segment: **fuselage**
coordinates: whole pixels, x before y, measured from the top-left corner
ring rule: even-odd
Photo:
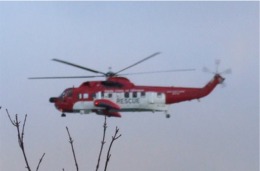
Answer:
[[[205,86],[201,88],[173,87],[149,86],[141,86],[135,85],[126,78],[122,77],[110,77],[105,81],[94,81],[86,82],[82,83],[79,87],[75,88],[69,88],[64,91],[59,97],[51,98],[49,101],[55,103],[56,108],[63,113],[87,113],[94,112],[98,114],[107,115],[120,115],[112,112],[155,111],[167,111],[170,104],[197,99],[201,98],[207,95],[215,88],[217,84],[221,83],[225,80],[220,75],[216,74],[212,80]]]

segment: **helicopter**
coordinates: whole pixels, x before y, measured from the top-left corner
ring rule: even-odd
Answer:
[[[62,117],[66,117],[66,113],[75,113],[86,114],[95,113],[98,115],[102,115],[110,117],[122,117],[121,112],[165,112],[166,118],[170,118],[169,107],[171,104],[178,103],[195,99],[199,99],[204,97],[211,93],[218,84],[222,84],[226,80],[222,76],[222,74],[231,72],[230,69],[226,70],[221,73],[217,71],[212,73],[214,74],[213,78],[202,88],[175,87],[171,86],[170,87],[156,86],[148,86],[136,85],[124,76],[129,74],[120,74],[124,71],[160,54],[160,51],[153,54],[131,65],[116,72],[110,71],[106,73],[78,65],[73,63],[58,59],[52,59],[53,61],[68,65],[88,71],[97,74],[90,76],[73,76],[51,77],[31,77],[28,79],[60,79],[83,78],[88,78],[105,77],[105,80],[97,81],[88,81],[84,82],[78,87],[73,87],[65,89],[59,97],[52,97],[49,99],[50,103],[54,103],[56,109],[60,111]],[[134,74],[142,74],[163,72],[186,71],[191,71],[195,69],[183,69],[179,70],[172,70],[137,73],[131,73]],[[212,72],[206,68],[203,69],[207,72]]]

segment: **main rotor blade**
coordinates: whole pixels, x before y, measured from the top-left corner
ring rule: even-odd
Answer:
[[[58,62],[72,66],[85,70],[95,73],[97,73],[105,75],[106,74],[100,71],[98,71],[88,68],[75,64],[65,61],[58,59],[51,59],[54,61]]]
[[[115,73],[115,75],[116,75],[121,72],[126,70],[136,65],[149,59],[161,53],[159,52],[157,52],[153,54],[135,63]]]
[[[176,69],[172,70],[166,70],[158,71],[144,72],[133,73],[121,74],[119,74],[124,76],[125,75],[134,75],[149,74],[161,73],[174,72],[182,72],[191,71],[195,71],[195,69]]]
[[[60,76],[56,77],[30,77],[27,79],[69,79],[84,78],[91,78],[100,77],[104,77],[104,75],[98,75],[96,76],[64,76],[58,77]]]

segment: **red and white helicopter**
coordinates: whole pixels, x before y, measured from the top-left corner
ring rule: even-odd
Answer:
[[[119,73],[159,54],[159,51],[117,72],[108,72],[106,73],[88,68],[65,61],[57,59],[52,59],[55,61],[95,73],[100,75],[88,76],[80,76],[58,77],[32,77],[28,79],[58,79],[79,78],[83,78],[106,77],[106,80],[102,81],[90,81],[84,82],[78,87],[68,88],[58,97],[51,97],[49,101],[54,104],[61,113],[62,118],[67,115],[64,113],[75,113],[88,114],[93,112],[99,115],[103,115],[111,117],[121,117],[120,112],[145,112],[149,111],[154,112],[160,111],[165,113],[167,118],[169,118],[168,107],[172,104],[201,98],[208,95],[217,85],[223,83],[224,79],[220,74],[231,72],[230,68],[221,73],[215,72],[212,80],[209,81],[204,87],[200,88],[173,87],[151,86],[144,86],[136,85],[128,79],[121,75],[131,75],[129,74],[119,74]],[[195,70],[193,69],[186,69],[184,70],[179,70],[157,71],[158,72],[185,71]],[[206,72],[210,70],[205,68]],[[155,73],[153,72],[144,72],[147,73]]]

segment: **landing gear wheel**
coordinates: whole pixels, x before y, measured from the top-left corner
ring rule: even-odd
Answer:
[[[62,112],[61,117],[66,117],[66,115],[67,114],[63,113]]]
[[[166,118],[170,118],[171,115],[170,114],[166,114]]]

